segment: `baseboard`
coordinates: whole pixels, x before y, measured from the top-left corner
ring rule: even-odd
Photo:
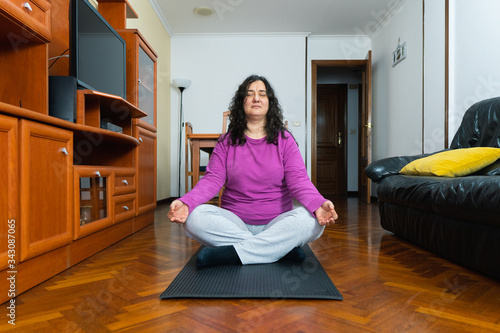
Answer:
[[[168,197],[170,198],[165,198],[157,201],[157,206],[168,204],[169,204],[175,200],[179,198],[180,197]]]

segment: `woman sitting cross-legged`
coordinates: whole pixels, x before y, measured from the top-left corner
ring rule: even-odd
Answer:
[[[333,204],[319,193],[310,180],[297,144],[291,133],[284,127],[282,111],[274,91],[265,77],[252,75],[241,84],[235,94],[230,105],[230,122],[227,133],[221,136],[213,152],[204,175],[192,190],[180,198],[172,202],[167,216],[171,222],[184,223],[186,235],[207,246],[198,254],[197,263],[199,267],[223,264],[245,264],[271,263],[284,258],[300,261],[306,258],[301,246],[313,241],[321,236],[326,225],[333,224],[338,217]],[[225,187],[221,200],[221,207],[203,204],[215,196],[224,185]],[[303,205],[294,209],[293,203],[294,198]]]

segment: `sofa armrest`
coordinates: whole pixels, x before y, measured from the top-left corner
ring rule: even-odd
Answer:
[[[399,156],[386,158],[373,162],[365,168],[365,172],[368,177],[373,181],[377,183],[383,179],[388,176],[399,174],[399,171],[407,164],[417,159],[428,156],[433,154],[418,154],[420,155],[404,156]]]

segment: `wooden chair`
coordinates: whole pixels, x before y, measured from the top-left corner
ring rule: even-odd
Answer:
[[[230,111],[224,111],[223,114],[223,119],[222,134],[223,134],[227,132],[227,121],[230,114]]]
[[[185,125],[185,192],[187,193],[189,189],[188,186],[193,184],[192,178],[193,176],[193,159],[192,144],[190,140],[188,139],[188,135],[193,133],[193,127],[190,122],[186,122]],[[200,176],[205,175],[206,166],[200,166]],[[191,182],[188,181],[191,180]]]

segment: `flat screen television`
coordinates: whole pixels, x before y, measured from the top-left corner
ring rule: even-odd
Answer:
[[[93,6],[86,0],[71,0],[71,40],[70,59],[72,75],[76,78],[77,86],[118,96],[126,100],[126,43]]]

